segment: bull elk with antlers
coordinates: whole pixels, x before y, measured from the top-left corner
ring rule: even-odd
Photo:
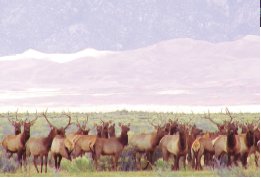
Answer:
[[[155,131],[151,133],[145,133],[134,135],[130,138],[130,145],[132,145],[134,147],[137,166],[137,169],[142,169],[141,164],[141,158],[143,153],[145,153],[147,158],[147,164],[145,168],[143,169],[146,169],[147,168],[149,164],[153,164],[152,156],[156,147],[157,147],[162,137],[169,133],[168,132],[168,128],[167,130],[166,127],[159,124],[160,125],[156,125],[149,121],[148,121],[155,129]]]
[[[71,154],[73,147],[74,149],[74,143],[72,142],[68,139],[66,139],[65,132],[67,128],[71,125],[71,115],[65,113],[63,114],[69,118],[69,120],[66,126],[58,129],[57,134],[53,139],[51,146],[51,150],[50,150],[55,162],[55,166],[56,170],[60,169],[60,165],[62,158],[63,157],[69,160],[71,160],[70,152]],[[48,122],[50,125],[49,121]]]
[[[163,158],[163,160],[167,161],[169,160],[169,156],[172,155],[174,156],[174,161],[173,170],[179,170],[179,160],[183,155],[184,159],[185,159],[188,152],[188,130],[185,125],[180,125],[179,128],[178,134],[174,135],[165,135],[160,141],[160,147],[162,152]],[[184,165],[185,167],[185,164]]]
[[[39,174],[39,171],[37,165],[37,161],[38,157],[40,157],[41,163],[41,172],[42,174],[43,165],[43,161],[45,165],[45,174],[47,171],[47,166],[48,154],[50,150],[52,142],[57,133],[62,132],[58,128],[51,124],[47,117],[47,109],[43,114],[43,115],[49,126],[51,130],[50,130],[49,134],[45,137],[31,137],[26,144],[26,155],[29,156],[33,156],[33,162],[36,170]]]
[[[232,162],[232,157],[234,158],[234,162],[237,166],[237,160],[240,158],[243,165],[245,168],[247,165],[247,158],[249,154],[251,148],[254,144],[254,138],[255,140],[253,128],[249,127],[247,133],[243,134],[239,134],[237,133],[238,129],[237,125],[232,122],[233,118],[231,114],[227,108],[226,110],[226,114],[231,118],[230,121],[227,126],[227,135],[222,135],[217,138],[214,143],[215,157],[219,159],[222,154],[227,154],[228,156],[228,161],[227,165],[230,166]]]
[[[29,118],[29,114],[27,111],[27,117],[25,121],[23,121],[23,126],[24,128],[23,132],[17,135],[9,135],[4,138],[2,142],[2,145],[6,152],[15,153],[17,153],[18,157],[18,160],[20,164],[21,167],[22,165],[22,161],[26,159],[25,150],[25,145],[28,140],[30,137],[30,127],[33,126],[36,121],[38,117],[37,113],[36,111],[36,115],[34,119],[30,121]]]
[[[15,130],[15,135],[19,135],[21,132],[21,128],[23,124],[23,122],[20,118],[19,120],[17,114],[18,116],[18,109],[17,109],[15,117],[15,119],[10,118],[9,111],[7,115],[8,119],[8,120],[14,128]]]

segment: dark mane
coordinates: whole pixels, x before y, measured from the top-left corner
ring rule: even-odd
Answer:
[[[254,145],[254,133],[250,131],[249,130],[246,134],[246,143],[247,147],[250,147]]]
[[[179,134],[179,142],[180,144],[179,145],[181,150],[185,150],[186,146],[186,142],[187,140],[185,131],[180,131]]]
[[[128,145],[128,137],[127,133],[122,133],[120,137],[118,139],[120,143],[124,146]]]
[[[233,149],[235,147],[236,143],[236,137],[234,133],[231,133],[227,135],[227,144],[228,148]]]

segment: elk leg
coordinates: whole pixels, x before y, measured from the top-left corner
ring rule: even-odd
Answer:
[[[227,166],[230,167],[231,165],[231,155],[232,154],[228,153],[228,159]]]
[[[118,158],[119,158],[118,154],[117,153],[114,157],[114,170],[117,171]]]
[[[168,149],[162,148],[162,152],[163,158],[164,161],[168,161],[169,157],[169,152],[166,150]]]
[[[33,163],[34,161],[35,170],[36,168],[37,173],[39,173],[39,171],[37,165],[37,160],[38,156],[34,156]]]
[[[172,168],[175,172],[177,165],[176,167],[177,161],[177,156],[175,154],[173,157],[174,161],[173,168]]]
[[[180,156],[178,154],[177,159],[177,170],[179,170],[179,162]]]
[[[138,170],[141,170],[141,154],[138,152],[137,151],[135,156],[136,160],[136,166]]]
[[[45,173],[47,173],[47,167],[48,159],[48,155],[43,156],[45,157]]]
[[[27,171],[27,163],[26,156],[26,152],[24,152],[23,156],[24,166],[24,170]]]
[[[259,160],[258,162],[259,157],[256,152],[255,154],[255,162],[257,168],[258,166],[258,164]]]
[[[58,160],[57,165],[58,169],[60,169],[61,159],[62,161],[62,156],[60,155],[58,155]]]
[[[187,154],[186,154],[182,157],[184,157],[183,161],[183,165],[185,171],[186,169],[186,160]],[[191,160],[191,159],[190,158],[190,160]]]
[[[41,172],[42,174],[43,161],[43,156],[40,157],[41,165]]]
[[[12,157],[13,153],[10,153],[9,157],[8,155],[8,159],[10,159]]]
[[[57,155],[55,155],[57,154],[53,155],[55,163],[55,169],[57,170],[58,169],[57,164]]]

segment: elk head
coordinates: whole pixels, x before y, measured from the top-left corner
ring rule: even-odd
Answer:
[[[36,117],[32,120],[29,119],[29,114],[27,111],[27,118],[23,121],[24,131],[26,133],[30,134],[30,127],[33,126],[38,118],[38,115],[36,110],[35,116]]]
[[[115,137],[115,123],[111,124],[108,128],[108,135],[111,137]]]
[[[69,114],[64,113],[64,115],[66,115],[69,119],[68,124],[64,127],[58,128],[55,126],[48,120],[47,115],[47,109],[44,113],[43,111],[43,115],[47,122],[49,126],[53,131],[53,133],[57,133],[55,134],[65,136],[65,131],[71,124],[71,115]]]
[[[121,128],[121,134],[119,138],[119,139],[122,145],[123,144],[124,146],[128,145],[128,135],[127,134],[130,129],[130,123],[127,125],[126,125],[119,123],[119,127]]]
[[[78,119],[77,117],[77,121],[76,125],[78,128],[77,134],[84,135],[88,135],[90,130],[91,129],[87,128],[88,119],[88,115],[87,114],[85,121],[84,120],[82,124],[79,123]]]
[[[168,130],[170,134],[171,135],[176,134],[178,130],[178,119],[173,120],[169,119],[169,121],[166,125],[166,127]]]
[[[23,121],[22,120],[18,120],[18,115],[17,117],[18,111],[17,109],[15,119],[10,118],[9,111],[7,115],[8,120],[14,128],[15,130],[15,135],[17,135],[21,133],[21,126],[23,125]]]

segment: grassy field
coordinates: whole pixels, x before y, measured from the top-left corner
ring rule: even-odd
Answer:
[[[234,167],[230,169],[224,168],[214,170],[206,168],[202,171],[194,171],[188,165],[186,170],[182,169],[175,172],[171,171],[171,163],[164,163],[161,158],[158,160],[152,170],[144,171],[121,171],[115,172],[107,170],[108,165],[106,165],[108,161],[107,157],[104,157],[101,161],[101,166],[105,171],[100,171],[98,172],[94,170],[92,162],[86,157],[76,159],[71,162],[63,159],[60,172],[56,172],[52,167],[48,167],[48,174],[37,174],[32,164],[31,160],[28,160],[29,166],[26,172],[19,170],[17,164],[13,159],[9,160],[3,155],[1,147],[0,150],[0,176],[77,176],[92,176],[96,177],[111,176],[153,176],[195,176],[199,177],[206,176],[252,176],[259,177],[260,173],[259,168],[256,168],[253,157],[250,158],[248,170],[241,167]],[[149,118],[157,122],[161,123],[170,118],[178,117],[180,122],[186,123],[191,117],[192,119],[191,123],[196,125],[205,131],[215,131],[217,127],[204,118],[202,114],[192,114],[156,113],[137,112],[117,111],[118,112],[102,113],[89,113],[89,127],[93,128],[90,134],[95,134],[95,130],[93,127],[94,123],[99,123],[100,119],[107,120],[111,120],[117,123],[121,122],[124,123],[131,122],[131,129],[129,133],[130,136],[135,133],[150,132],[154,129],[149,124],[147,119]],[[42,135],[47,135],[49,131],[49,127],[43,117],[40,117],[31,129],[31,136]],[[0,139],[2,140],[3,136],[9,134],[13,134],[14,130],[6,118],[6,113],[2,113],[0,116]],[[257,122],[259,118],[259,113],[233,113],[233,116],[240,122]],[[67,122],[67,118],[59,113],[48,113],[48,116],[53,124],[57,126],[64,126]],[[225,120],[229,120],[229,117],[222,113],[214,113],[210,116],[219,123]],[[84,118],[86,113],[71,113],[74,123],[77,116],[81,122]],[[122,162],[125,161],[120,160],[119,167],[120,170],[125,170],[125,166],[130,166],[130,159],[128,164]],[[73,132],[77,130],[74,124],[68,129],[67,133]],[[25,118],[27,114],[23,113],[19,113],[18,118]],[[116,127],[117,134],[119,134],[119,127]],[[33,119],[33,113],[29,115]]]

